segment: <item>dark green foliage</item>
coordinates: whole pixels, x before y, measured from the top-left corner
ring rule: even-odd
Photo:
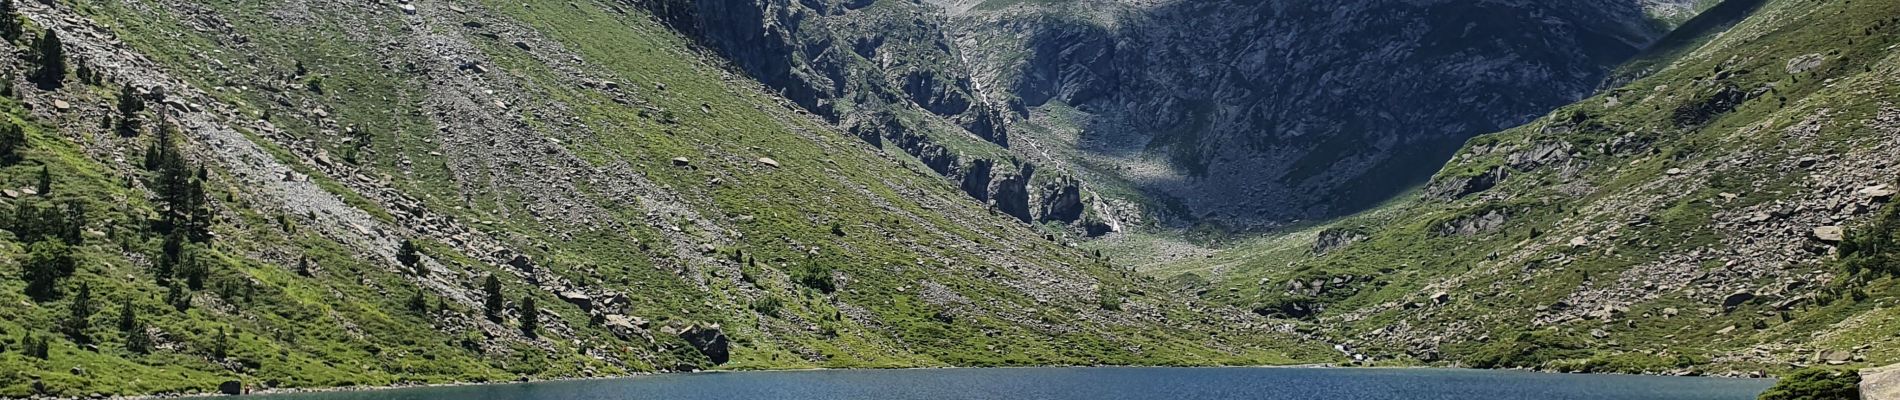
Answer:
[[[228,336],[224,328],[220,327],[213,338],[209,351],[209,356],[215,360],[221,360],[227,358],[229,354],[229,341]]]
[[[134,303],[128,300],[123,302],[118,323],[118,327],[125,338],[125,346],[128,351],[140,354],[145,354],[150,352],[153,346],[150,336],[146,333],[146,324],[138,317]]]
[[[1858,385],[1861,377],[1854,371],[1813,368],[1796,371],[1782,377],[1776,384],[1760,396],[1760,400],[1856,400],[1860,398]]]
[[[206,280],[210,275],[211,260],[203,254],[203,250],[193,247],[187,247],[181,262],[174,269],[174,277],[183,279],[186,287],[192,290],[203,290]]]
[[[539,325],[539,311],[536,305],[535,300],[532,296],[524,296],[520,305],[520,328],[524,335],[532,338],[537,336],[537,332]]]
[[[28,256],[23,266],[24,271],[23,276],[27,284],[25,292],[28,296],[40,301],[50,300],[57,295],[57,281],[69,276],[75,271],[77,263],[70,247],[64,243],[56,241],[41,241],[31,245]]]
[[[426,298],[421,290],[415,291],[406,303],[406,306],[409,311],[419,314],[427,314],[429,311],[429,305]]]
[[[36,43],[34,47],[38,66],[29,76],[29,80],[37,84],[42,90],[56,90],[63,87],[67,72],[67,63],[63,45],[57,33],[48,29]]]
[[[47,338],[39,336],[35,336],[29,333],[22,340],[22,351],[26,356],[40,359],[42,360],[49,359],[49,343]]]
[[[61,323],[61,329],[66,336],[75,343],[84,345],[92,342],[86,332],[91,328],[90,320],[95,310],[91,300],[91,289],[89,284],[81,283],[74,293],[68,306],[68,315]]]
[[[753,301],[750,305],[752,309],[762,315],[773,317],[779,317],[782,303],[777,297],[765,296]]]
[[[52,179],[49,166],[42,166],[38,174],[36,190],[41,196],[51,196],[52,184]]]
[[[313,275],[309,259],[307,258],[300,258],[298,263],[294,270],[297,275],[304,277],[312,277]]]
[[[165,302],[179,312],[183,312],[191,308],[191,293],[182,285],[174,283],[167,285],[167,293],[165,298]]]
[[[16,204],[14,219],[8,229],[24,241],[30,243],[51,240],[56,240],[69,245],[80,245],[83,240],[82,232],[86,223],[84,203],[74,201],[65,203],[62,208],[42,207],[39,202],[22,201]]]
[[[809,262],[804,264],[795,271],[793,275],[794,280],[803,286],[828,294],[836,292],[836,286],[832,274],[832,269],[821,265],[815,262]]]
[[[501,312],[504,306],[505,301],[502,296],[501,289],[501,282],[494,276],[490,275],[485,280],[482,286],[484,297],[484,315],[488,320],[496,322],[501,321]]]
[[[119,133],[126,136],[137,136],[142,128],[143,119],[141,114],[147,106],[143,97],[142,98],[130,84],[123,85],[118,96],[117,110],[120,114],[117,127]]]
[[[13,42],[18,40],[24,32],[24,28],[22,23],[16,6],[12,0],[0,0],[0,38],[4,38],[7,42]]]
[[[420,257],[417,247],[412,240],[404,239],[400,244],[395,256],[396,260],[404,266],[416,269],[419,273],[424,270],[418,267]]]
[[[156,173],[151,184],[163,204],[162,217],[157,226],[159,232],[168,233],[182,231],[191,242],[202,243],[209,241],[211,216],[203,185],[209,173],[201,167],[193,171],[177,143],[177,127],[168,125],[159,130],[154,141],[146,151],[145,167]]]
[[[1900,275],[1900,207],[1887,206],[1868,224],[1854,230],[1839,246],[1841,260],[1851,276],[1867,273],[1888,276]]]
[[[11,165],[17,163],[21,160],[20,150],[26,148],[26,140],[23,129],[19,126],[10,122],[0,122],[0,166]]]

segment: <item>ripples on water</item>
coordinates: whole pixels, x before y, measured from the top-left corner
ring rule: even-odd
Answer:
[[[551,382],[501,385],[418,388],[373,391],[261,396],[266,400],[624,400],[652,399],[687,400],[791,399],[882,400],[1001,399],[1066,400],[1176,399],[1189,400],[1515,400],[1751,400],[1773,383],[1769,380],[1611,375],[1548,374],[1526,372],[1431,369],[1213,368],[1009,368],[1005,369],[850,370],[779,372],[746,372],[661,375],[623,379]]]

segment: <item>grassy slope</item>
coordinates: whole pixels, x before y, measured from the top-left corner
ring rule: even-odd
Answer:
[[[707,220],[655,222],[631,205],[614,205],[605,193],[585,192],[627,231],[583,231],[533,217],[518,185],[473,181],[436,153],[446,150],[420,103],[431,89],[425,81],[379,64],[386,49],[359,38],[409,34],[394,9],[368,15],[349,10],[318,10],[318,23],[285,25],[272,16],[291,1],[193,1],[247,40],[195,27],[177,9],[153,0],[64,3],[116,32],[119,38],[247,115],[263,117],[334,155],[346,155],[434,210],[463,221],[483,221],[480,230],[534,256],[540,266],[577,283],[631,293],[631,314],[655,321],[654,341],[617,339],[575,306],[443,243],[422,239],[424,252],[458,277],[501,275],[510,300],[531,295],[563,330],[536,341],[480,329],[480,309],[425,291],[450,309],[430,316],[410,313],[401,305],[418,280],[357,248],[251,207],[224,166],[212,165],[219,214],[216,279],[239,289],[197,292],[195,309],[175,313],[159,303],[163,292],[144,271],[159,239],[135,235],[128,215],[153,215],[147,192],[120,184],[139,171],[112,159],[137,160],[147,138],[116,138],[91,130],[99,122],[67,118],[32,127],[29,160],[0,176],[11,188],[31,179],[34,165],[50,164],[58,178],[56,198],[92,203],[93,228],[120,236],[88,239],[80,274],[62,284],[93,283],[99,350],[82,350],[52,331],[64,300],[36,304],[21,297],[18,263],[24,247],[16,237],[0,241],[0,298],[10,311],[0,318],[0,395],[27,395],[37,379],[55,393],[172,393],[209,390],[228,378],[295,388],[602,375],[666,369],[705,361],[658,327],[718,322],[734,340],[732,368],[861,367],[1064,364],[1259,364],[1328,359],[1324,347],[1271,334],[1229,332],[1228,322],[1152,292],[1142,279],[1037,238],[1032,231],[977,207],[937,177],[875,155],[860,143],[787,111],[755,84],[731,77],[642,14],[622,15],[592,1],[552,7],[499,1],[460,4],[531,27],[583,58],[600,73],[642,89],[664,82],[668,90],[641,97],[677,120],[668,124],[566,81],[548,65],[504,41],[476,40],[497,71],[523,84],[527,98],[569,113],[590,128],[576,130],[545,114],[506,116],[561,139],[565,149],[598,164],[626,162]],[[111,322],[122,301],[134,301],[161,338],[161,350],[148,356],[125,352]],[[350,203],[391,223],[388,209],[298,161],[293,149],[255,138]],[[828,295],[794,281],[805,267],[832,272],[845,289]],[[78,104],[110,104],[115,89],[74,84],[60,94]],[[26,334],[55,338],[49,361],[25,357],[13,344]],[[668,239],[682,237],[696,244],[725,236],[715,254],[682,258]],[[923,298],[923,283],[941,286],[971,302],[947,307]],[[210,361],[207,348],[218,328],[231,333],[232,359]],[[300,62],[323,92],[277,84]],[[290,264],[306,257],[321,271],[310,279],[291,273]],[[350,125],[364,133],[346,143],[332,129]],[[325,108],[335,121],[319,125],[305,110]],[[667,158],[695,159],[696,169],[670,168]],[[785,167],[764,169],[751,160],[766,155]],[[698,232],[709,223],[732,232]],[[475,280],[449,282],[469,291]],[[1054,283],[1078,287],[1036,289]]]
[[[1234,249],[1210,259],[1153,267],[1165,274],[1208,271],[1222,265],[1206,298],[1239,306],[1258,307],[1301,301],[1329,305],[1317,321],[1343,338],[1406,330],[1418,338],[1449,331],[1437,354],[1423,354],[1402,342],[1363,341],[1399,363],[1415,363],[1435,355],[1467,365],[1523,366],[1634,372],[1786,368],[1767,359],[1806,360],[1813,349],[1843,349],[1870,343],[1869,362],[1892,362],[1895,354],[1891,340],[1874,338],[1891,331],[1893,283],[1883,278],[1865,287],[1874,300],[1805,304],[1779,319],[1768,304],[1750,303],[1735,312],[1704,315],[1713,294],[1672,288],[1628,307],[1627,318],[1536,326],[1540,309],[1636,269],[1699,248],[1723,249],[1724,232],[1712,223],[1717,214],[1796,197],[1810,177],[1777,170],[1802,155],[1841,155],[1886,139],[1874,119],[1900,95],[1896,87],[1896,2],[1823,2],[1774,0],[1724,34],[1704,36],[1697,48],[1673,49],[1667,67],[1625,86],[1566,107],[1526,126],[1475,139],[1436,179],[1442,182],[1477,175],[1506,164],[1506,151],[1485,154],[1477,149],[1525,147],[1564,140],[1588,167],[1568,178],[1555,165],[1518,171],[1497,188],[1456,201],[1408,199],[1331,225],[1374,227],[1372,240],[1320,258],[1276,249],[1304,249],[1311,237],[1293,234]],[[1721,84],[1748,90],[1774,85],[1774,90],[1702,125],[1686,127],[1672,121],[1677,108],[1707,100]],[[1491,210],[1508,210],[1512,216],[1498,231],[1472,236],[1435,234],[1441,223]],[[1370,277],[1374,280],[1313,297],[1286,293],[1286,281],[1340,276]],[[1654,142],[1638,154],[1612,154],[1597,150],[1629,131]],[[1820,136],[1791,145],[1780,132],[1810,121],[1821,121]],[[1825,54],[1822,67],[1795,75],[1783,70],[1788,60],[1807,54]],[[1456,294],[1450,307],[1430,307],[1428,297],[1441,290]],[[1827,270],[1837,267],[1793,260],[1790,271]],[[1734,169],[1720,164],[1734,154],[1756,157]],[[1602,239],[1639,214],[1653,219]],[[1598,240],[1580,249],[1567,245],[1577,235]],[[1708,201],[1730,192],[1741,195],[1735,203]],[[1683,310],[1683,318],[1660,318],[1668,307]],[[1669,178],[1671,168],[1689,168],[1688,178]],[[1713,176],[1695,175],[1695,168],[1719,168]],[[1562,192],[1579,186],[1592,189],[1582,196]],[[1744,357],[1757,347],[1773,357]],[[1744,330],[1733,335],[1719,332],[1730,325]],[[1768,327],[1750,332],[1758,319]]]

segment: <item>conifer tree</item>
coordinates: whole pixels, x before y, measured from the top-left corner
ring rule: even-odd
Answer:
[[[535,303],[535,299],[531,296],[524,296],[520,304],[520,311],[521,315],[520,328],[525,335],[531,338],[536,336],[539,323],[538,320],[538,310]]]
[[[24,266],[23,277],[26,281],[25,294],[37,300],[44,301],[52,299],[56,294],[57,281],[72,274],[76,268],[76,263],[69,247],[63,242],[49,240],[36,242],[29,246],[30,250]]]
[[[62,43],[56,31],[47,30],[35,44],[35,51],[37,55],[38,68],[29,76],[29,80],[37,84],[42,90],[56,90],[63,87],[67,71],[67,63]]]
[[[42,165],[42,168],[39,170],[36,191],[40,196],[50,196],[52,188],[52,178],[50,172],[50,166]]]
[[[404,239],[401,242],[395,256],[396,260],[405,267],[416,268],[420,260],[417,247],[412,240]]]
[[[406,306],[410,311],[420,314],[427,314],[429,310],[429,305],[426,298],[421,290],[416,290],[407,301]]]
[[[129,83],[122,86],[118,99],[117,109],[120,114],[117,126],[118,132],[124,136],[138,136],[143,126],[143,118],[141,114],[146,108],[145,101]]]
[[[181,285],[173,283],[167,285],[167,294],[165,299],[166,303],[179,312],[183,312],[189,310],[191,306],[191,298],[190,293]]]
[[[21,127],[10,122],[0,122],[0,166],[11,165],[17,163],[22,159],[20,151],[26,147],[26,139]]]
[[[61,328],[69,339],[75,343],[83,345],[91,343],[86,331],[90,328],[90,319],[94,311],[91,299],[91,292],[89,284],[82,282],[74,293],[68,307],[68,316],[61,324]]]
[[[215,360],[221,360],[228,357],[229,349],[228,336],[224,328],[220,327],[214,337],[210,350],[210,356]]]
[[[20,16],[16,6],[12,0],[0,0],[0,37],[9,42],[17,41],[23,33],[23,25],[20,20]]]
[[[489,275],[483,283],[484,299],[484,316],[491,321],[497,322],[501,322],[501,312],[504,306],[505,301],[502,296],[501,289],[501,283],[495,276]]]

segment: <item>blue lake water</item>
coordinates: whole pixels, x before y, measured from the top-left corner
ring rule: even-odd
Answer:
[[[544,400],[627,400],[650,399],[685,400],[791,399],[878,400],[973,399],[1084,400],[1159,399],[1206,400],[1432,400],[1436,399],[1531,400],[1752,400],[1773,381],[1754,379],[1561,374],[1443,369],[1206,368],[1007,368],[1003,369],[852,370],[675,374],[618,379],[546,382],[499,385],[415,388],[376,391],[294,394],[258,396],[260,400]]]

